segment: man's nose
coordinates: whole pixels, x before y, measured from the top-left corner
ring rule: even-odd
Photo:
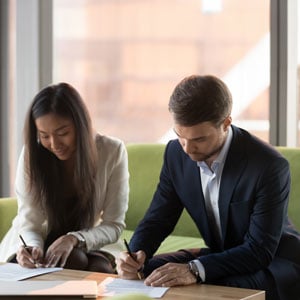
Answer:
[[[185,140],[184,140],[183,144],[183,148],[186,153],[192,153],[193,151],[193,143],[191,141]]]

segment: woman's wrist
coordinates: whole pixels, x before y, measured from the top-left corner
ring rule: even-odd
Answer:
[[[74,249],[76,247],[78,243],[78,240],[74,235],[68,234],[66,236],[72,244],[73,246]]]
[[[86,249],[86,242],[84,236],[78,232],[68,232],[67,235],[68,236],[72,237],[73,242],[74,240],[73,246],[79,248]]]

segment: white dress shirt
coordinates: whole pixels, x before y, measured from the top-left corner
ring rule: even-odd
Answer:
[[[232,129],[233,128],[229,127],[227,136],[224,145],[217,158],[212,162],[211,168],[203,161],[197,163],[199,169],[203,194],[205,198],[205,202],[207,213],[213,215],[214,222],[219,239],[222,239],[222,234],[220,221],[219,208],[219,191],[222,173],[227,155],[231,143],[232,137]],[[204,283],[205,280],[205,270],[202,264],[199,260],[194,260],[194,261],[198,268],[201,278]]]

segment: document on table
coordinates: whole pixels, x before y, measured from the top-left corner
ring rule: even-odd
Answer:
[[[139,293],[144,294],[152,298],[161,298],[166,292],[170,288],[164,287],[156,287],[146,286],[142,280],[126,280],[112,277],[108,277],[98,285],[98,296],[110,296],[131,293]]]
[[[16,281],[21,280],[40,275],[58,271],[63,269],[58,267],[54,268],[25,268],[16,263],[3,263],[5,264],[0,264],[0,281]]]

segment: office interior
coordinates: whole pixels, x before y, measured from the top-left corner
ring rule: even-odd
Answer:
[[[151,11],[153,6],[160,2],[165,2],[164,8],[166,15],[150,15],[151,25],[145,27],[146,34],[158,21],[165,22],[168,13],[173,12],[174,18],[181,22],[175,13],[183,15],[179,5],[187,6],[185,1],[172,0],[164,1],[129,0],[115,1],[88,0],[84,1],[46,0],[1,0],[0,5],[1,22],[0,31],[0,63],[1,67],[0,82],[0,120],[1,124],[0,155],[0,197],[9,196],[14,194],[13,182],[18,156],[23,144],[22,132],[24,119],[27,108],[33,97],[40,89],[54,82],[69,78],[57,76],[59,67],[55,63],[57,41],[54,37],[62,31],[72,33],[68,19],[63,19],[58,10],[60,4],[62,11],[69,12],[84,2],[90,2],[92,8],[101,5],[100,10],[110,5],[108,12],[118,14],[118,18],[123,17],[132,10],[132,17],[142,24],[136,31],[135,40],[131,37],[126,45],[121,45],[115,55],[120,59],[120,51],[126,49],[133,57],[127,60],[123,58],[122,63],[129,63],[124,82],[119,82],[120,73],[111,75],[114,80],[110,83],[112,91],[116,82],[121,91],[117,97],[130,90],[123,100],[134,108],[140,107],[146,98],[167,115],[166,105],[168,93],[181,76],[190,72],[209,72],[210,61],[204,69],[201,59],[196,67],[193,61],[186,63],[192,52],[195,57],[203,55],[204,42],[196,38],[197,50],[189,51],[181,58],[177,55],[174,61],[182,61],[191,66],[169,80],[169,73],[165,70],[159,74],[158,69],[147,67],[148,73],[137,78],[140,65],[134,65],[137,55],[129,51],[143,51],[146,45],[156,43],[156,52],[165,51],[164,60],[172,53],[172,47],[182,46],[185,41],[182,37],[171,40],[170,53],[158,43],[163,36],[150,37],[144,44],[135,45],[143,41],[143,37],[136,38],[141,33],[147,19],[137,16],[135,5],[139,5],[138,10],[147,14],[159,11],[159,9]],[[265,6],[265,21],[268,33],[261,40],[267,44],[267,58],[261,63],[267,71],[267,85],[262,93],[267,100],[267,118],[263,124],[268,129],[262,138],[276,146],[300,147],[299,118],[298,39],[298,16],[299,4],[297,0],[262,0],[251,1],[251,7],[243,1],[236,0],[190,1],[200,18],[206,18],[217,24],[221,14],[237,3],[244,6],[243,11],[254,9],[254,4]],[[122,135],[120,129],[131,122],[128,107],[115,117],[119,122],[122,115],[124,126],[115,126],[99,121],[99,128],[110,134],[116,135],[128,142],[165,142],[170,138],[168,129],[172,122],[163,114],[150,111],[150,105],[145,108],[155,117],[149,120],[148,128],[157,124],[155,118],[165,121],[162,132],[145,140],[128,125],[127,129],[133,136]],[[112,41],[109,34],[125,32],[126,24],[116,23],[118,27],[113,31],[111,26],[99,29],[103,34],[107,33],[106,41],[119,46],[125,36],[120,36]],[[147,84],[156,72],[160,75],[155,80],[155,86],[159,86],[160,82],[167,82],[166,87],[161,96],[151,97],[151,92],[156,90]],[[103,104],[101,113],[106,116],[112,111],[117,111],[113,96],[111,92],[108,102]],[[259,81],[262,71],[254,69],[260,65],[252,65],[251,76],[245,80],[252,82]],[[232,72],[218,71],[219,66],[215,66],[214,73],[229,80]],[[89,97],[85,90],[93,90],[93,82],[82,88],[84,99]],[[212,61],[216,61],[218,56],[221,62],[224,51],[220,48]],[[212,28],[208,26],[197,29],[208,34]],[[115,69],[114,53],[109,53],[112,65],[111,69]],[[259,10],[251,16],[253,24],[261,21],[256,19]],[[133,118],[147,119],[139,110]],[[93,70],[93,64],[82,66],[83,69],[90,69],[97,74],[98,70]],[[131,97],[133,90],[140,90],[139,97]],[[95,88],[94,94],[101,93],[101,88]],[[240,24],[232,20],[233,26],[239,28]],[[186,12],[183,19],[187,22],[189,18]],[[75,15],[77,22],[82,21],[79,15]],[[236,124],[247,127],[251,123]],[[82,79],[75,79],[75,83],[80,83]],[[261,123],[253,121],[254,127]],[[70,48],[69,55],[76,51]],[[123,7],[117,7],[118,3],[123,3]],[[89,109],[94,110],[95,102]],[[99,70],[99,79],[103,75]],[[106,17],[103,12],[100,18]],[[141,57],[141,61],[149,59]],[[182,27],[178,27],[178,34]],[[147,91],[143,96],[143,89]]]

